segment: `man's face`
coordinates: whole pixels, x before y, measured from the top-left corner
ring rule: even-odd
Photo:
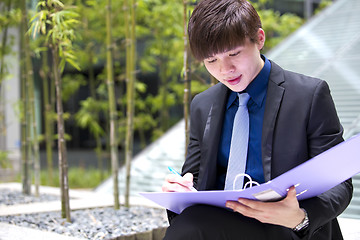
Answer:
[[[262,38],[260,39],[259,43],[254,43],[247,39],[245,41],[244,45],[235,48],[225,52],[217,54],[204,60],[205,66],[209,73],[226,86],[233,91],[240,92],[246,89],[246,88],[258,74],[261,70],[264,64],[263,60],[262,60],[260,55],[260,51],[263,46],[264,42],[264,33],[261,28],[261,32],[260,34]]]

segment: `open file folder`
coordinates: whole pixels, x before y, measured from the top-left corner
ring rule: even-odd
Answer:
[[[176,213],[180,213],[187,207],[197,204],[206,204],[225,208],[226,201],[230,200],[237,201],[238,198],[245,198],[263,201],[273,201],[281,199],[287,195],[287,190],[292,186],[296,187],[297,196],[299,200],[314,197],[328,190],[360,172],[360,134],[339,144],[281,175],[267,182],[260,185],[242,190],[226,191],[209,191],[187,192],[144,192],[139,194],[161,206]]]

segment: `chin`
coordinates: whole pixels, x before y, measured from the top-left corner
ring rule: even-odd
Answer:
[[[235,85],[226,85],[229,89],[235,92],[241,92],[241,91],[245,90],[246,87]]]

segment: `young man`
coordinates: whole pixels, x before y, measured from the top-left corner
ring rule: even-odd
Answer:
[[[191,50],[197,59],[203,61],[206,68],[220,83],[195,96],[191,105],[190,143],[188,147],[188,154],[182,170],[183,177],[168,175],[163,186],[163,191],[190,191],[188,187],[193,185],[198,191],[220,189],[231,189],[232,180],[228,181],[234,169],[240,166],[245,170],[235,170],[236,174],[245,172],[258,182],[263,183],[276,177],[341,142],[343,130],[339,122],[328,85],[324,81],[284,70],[260,53],[265,41],[265,36],[259,16],[250,3],[245,0],[203,0],[197,5],[190,19],[188,28]],[[170,226],[166,233],[165,239],[238,239],[314,239],[343,239],[336,217],[346,209],[352,197],[352,185],[350,179],[314,198],[298,201],[296,197],[296,189],[292,187],[285,198],[276,202],[265,202],[242,199],[226,202],[227,209],[204,205],[198,205],[187,208],[179,216],[169,212]],[[231,155],[242,155],[231,153],[245,145],[245,160],[232,165]],[[240,111],[239,102],[244,96],[248,99],[244,114],[246,120],[237,120],[236,112]],[[235,129],[247,130],[239,135],[234,133]],[[246,141],[237,139],[234,135],[243,137]]]

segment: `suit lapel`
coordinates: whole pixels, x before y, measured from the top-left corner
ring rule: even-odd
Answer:
[[[282,100],[285,89],[281,85],[284,81],[283,70],[277,65],[273,62],[271,62],[272,65],[269,80],[266,99],[264,117],[263,123],[262,138],[262,159],[264,174],[265,181],[269,181],[271,178],[271,163],[273,139],[274,131],[277,117]]]
[[[227,101],[228,95],[228,88],[224,85],[219,83],[217,87],[218,87],[213,97],[214,101],[211,106],[206,122],[203,136],[202,147],[202,155],[199,174],[199,189],[210,189],[214,187],[216,182],[216,177],[217,171],[216,167],[217,161],[217,157],[219,142],[223,124],[224,110]]]

